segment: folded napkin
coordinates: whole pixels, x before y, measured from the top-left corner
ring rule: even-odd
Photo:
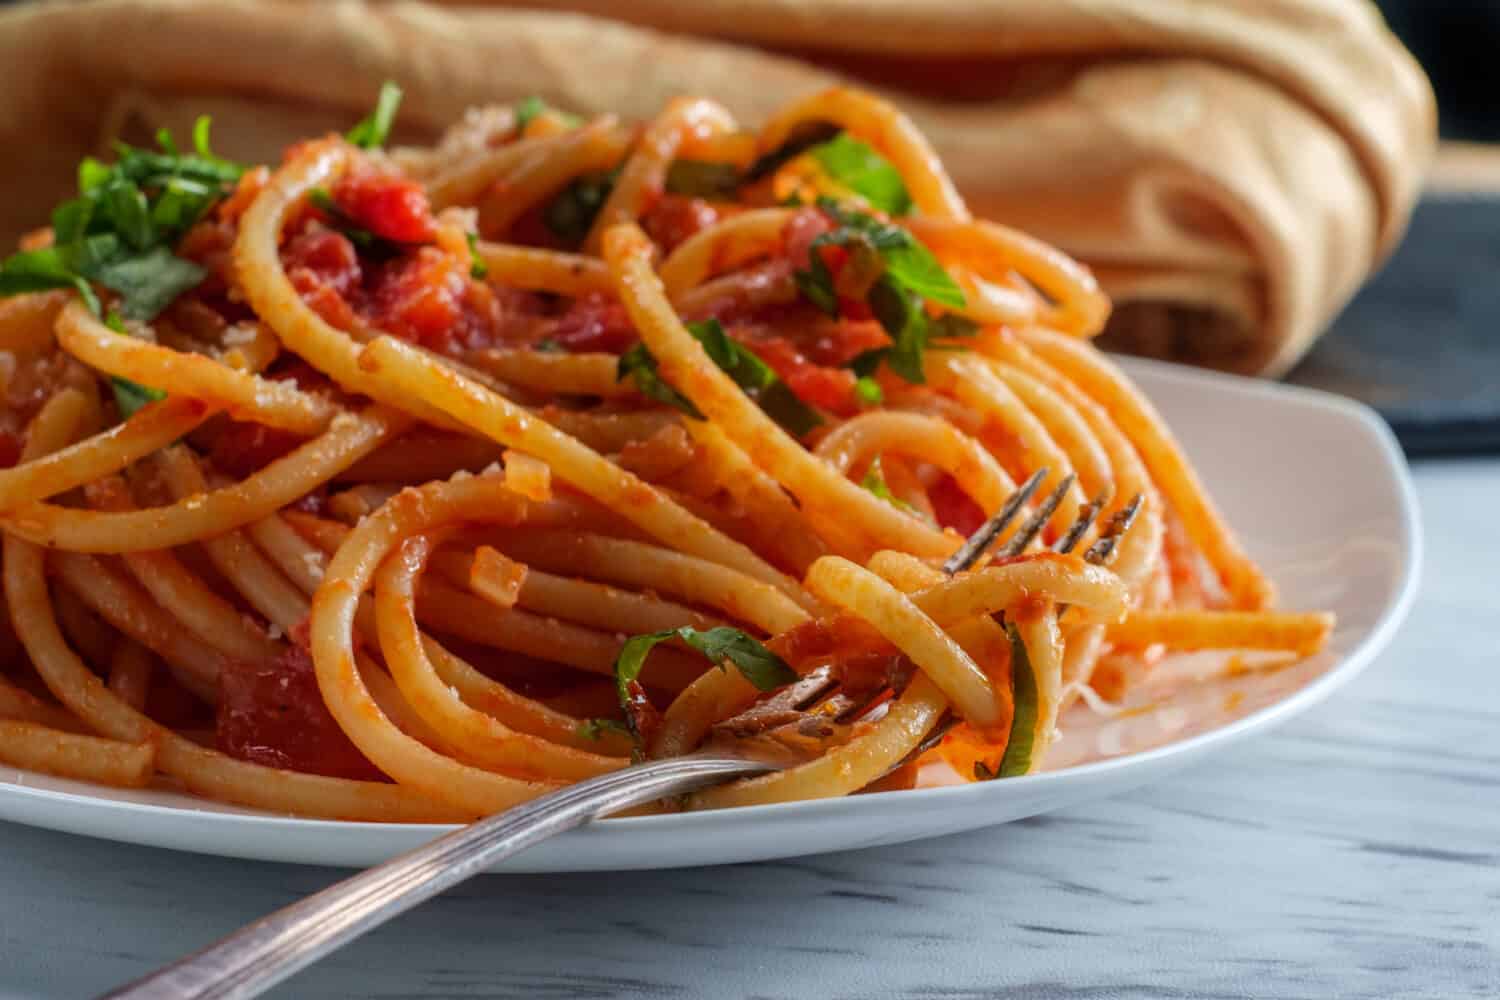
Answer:
[[[1364,0],[986,0],[949,4],[894,0],[596,0],[531,4],[556,10],[281,0],[99,0],[26,6],[0,15],[0,142],[5,150],[0,240],[45,222],[45,208],[67,193],[77,159],[117,134],[140,138],[162,123],[182,131],[200,111],[215,115],[217,144],[230,156],[267,159],[293,138],[343,125],[366,112],[381,79],[397,77],[407,89],[399,137],[428,139],[468,106],[538,94],[572,110],[647,118],[678,93],[718,98],[749,127],[791,97],[848,79],[892,95],[930,136],[975,211],[1031,231],[1090,263],[1118,304],[1105,340],[1114,347],[1240,371],[1280,374],[1296,360],[1397,240],[1406,224],[1434,138],[1434,106],[1426,78]]]

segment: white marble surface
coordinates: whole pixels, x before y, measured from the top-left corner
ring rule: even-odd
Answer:
[[[1494,583],[1500,548],[1489,533],[1500,504],[1500,459],[1419,464],[1415,470],[1429,548],[1423,584],[1413,615],[1389,652],[1352,686],[1290,725],[1145,790],[1031,821],[920,844],[737,868],[594,876],[482,878],[409,915],[283,986],[281,997],[1063,997],[1102,1000],[1191,997],[1459,997],[1500,995],[1500,588]],[[333,880],[336,872],[188,856],[0,825],[0,998],[84,997],[143,972]]]

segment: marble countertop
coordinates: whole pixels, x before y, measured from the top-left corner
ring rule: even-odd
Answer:
[[[1006,995],[1124,1000],[1128,998],[1459,997],[1500,995],[1500,590],[1493,577],[1500,546],[1477,532],[1500,506],[1500,459],[1418,464],[1415,471],[1429,548],[1423,583],[1413,614],[1389,651],[1359,680],[1295,722],[1148,788],[1037,819],[923,843],[760,865],[652,873],[481,878],[401,919],[282,986],[280,997],[973,997]],[[0,824],[0,998],[86,997],[155,967],[334,880],[337,872],[170,853]]]

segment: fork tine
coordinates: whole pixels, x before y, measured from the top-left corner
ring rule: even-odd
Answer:
[[[1041,503],[1033,515],[1001,548],[996,554],[996,558],[1010,558],[1021,554],[1048,522],[1065,496],[1072,487],[1075,477],[1069,473]]]
[[[1040,486],[1050,472],[1044,467],[1037,470],[1001,507],[997,512],[967,539],[963,545],[944,562],[942,569],[945,574],[950,576],[971,567],[1007,526]]]
[[[1143,494],[1137,493],[1127,505],[1112,516],[1096,541],[1085,553],[1084,560],[1097,565],[1103,565],[1110,559],[1120,539],[1133,523],[1143,504]]]
[[[1108,488],[1082,507],[1075,522],[1055,544],[1053,550],[1058,553],[1065,554],[1069,553],[1077,546],[1109,499],[1110,492]]]

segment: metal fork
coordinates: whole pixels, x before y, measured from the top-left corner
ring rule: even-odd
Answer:
[[[533,845],[592,820],[634,806],[781,769],[787,762],[713,751],[654,761],[580,782],[476,822],[338,883],[252,923],[202,950],[105,995],[100,1000],[234,1000],[257,996],[328,954],[404,912]],[[850,699],[828,672],[812,672],[779,694],[778,708],[805,713],[822,705],[837,710],[828,714],[845,721],[865,717],[873,702]],[[949,575],[971,567],[1006,529],[1046,479],[1049,470],[1039,469],[943,567]],[[1042,530],[1073,483],[1071,475],[1055,488],[996,553],[999,559],[1022,554]],[[1139,505],[1139,496],[1114,517],[1084,557],[1093,562],[1106,562],[1119,536],[1127,529]],[[1078,520],[1055,542],[1055,551],[1070,552],[1089,530],[1106,500],[1102,497],[1082,507]],[[936,745],[957,720],[949,714],[892,771],[908,764]]]

